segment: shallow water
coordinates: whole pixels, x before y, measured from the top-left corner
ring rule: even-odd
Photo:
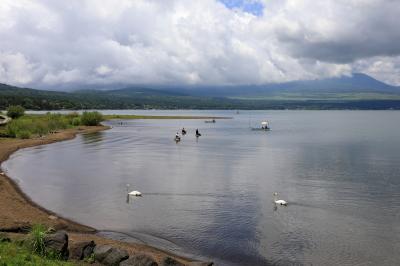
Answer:
[[[263,111],[234,113],[230,111],[124,111],[124,113],[226,115],[234,117],[230,120],[220,120],[210,125],[201,120],[138,120],[109,122],[113,129],[103,132],[79,136],[73,140],[18,151],[2,166],[32,199],[48,209],[82,223],[104,230],[102,234],[122,238],[133,236],[137,241],[151,244],[177,252],[210,259],[222,265],[399,265],[400,258],[400,111]],[[249,123],[254,125],[265,119],[271,120],[271,132],[249,131]],[[274,208],[272,194],[279,191],[279,196],[289,202],[289,206]],[[184,125],[189,132],[178,145],[173,141],[174,133]],[[127,202],[126,183],[131,183],[130,189],[142,191],[143,198],[132,198]],[[193,134],[197,127],[203,135],[197,141]]]

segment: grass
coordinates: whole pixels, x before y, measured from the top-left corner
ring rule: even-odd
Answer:
[[[0,242],[0,266],[32,266],[36,265],[51,266],[68,266],[77,265],[69,262],[60,261],[43,257],[32,253],[28,248],[22,245],[18,245],[17,243]]]
[[[33,253],[38,254],[36,255],[44,256],[46,255],[45,242],[45,238],[47,231],[46,227],[42,225],[38,224],[33,226],[29,235],[30,241],[29,240],[30,247]]]
[[[91,126],[99,125],[103,118],[101,114],[97,112],[85,112],[81,115],[74,112],[69,114],[62,114],[48,113],[44,115],[25,115],[17,119],[14,119],[10,122],[2,129],[0,127],[0,136],[4,136],[13,138],[28,139],[32,137],[38,137],[61,130],[82,125]]]

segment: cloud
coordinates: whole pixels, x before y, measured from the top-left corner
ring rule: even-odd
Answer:
[[[393,84],[400,84],[399,47],[400,33],[397,29],[397,19],[400,14],[400,2],[388,0],[328,0],[322,1],[300,0],[252,0],[230,1],[204,0],[200,1],[178,0],[106,0],[102,1],[90,0],[53,1],[49,0],[3,0],[0,9],[0,82],[44,88],[91,86],[119,84],[189,84],[210,85],[233,84],[256,84],[347,75],[354,71],[367,73]]]

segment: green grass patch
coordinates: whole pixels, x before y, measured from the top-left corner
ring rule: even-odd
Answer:
[[[0,266],[34,266],[38,265],[49,266],[71,266],[77,264],[47,258],[34,254],[28,248],[23,245],[20,245],[16,243],[0,242]]]
[[[82,125],[87,126],[94,126],[99,125],[103,118],[101,114],[97,112],[85,112],[81,115],[75,112],[68,114],[61,114],[49,113],[42,115],[25,115],[19,118],[11,120],[4,128],[0,130],[1,135],[4,136],[14,138],[28,139],[32,137],[38,137],[61,130],[71,128]]]

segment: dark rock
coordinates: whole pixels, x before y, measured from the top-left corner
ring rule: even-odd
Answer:
[[[46,253],[54,253],[61,259],[67,260],[69,255],[68,246],[68,236],[66,232],[64,231],[58,231],[54,233],[46,235],[44,241],[45,247],[46,249]]]
[[[27,223],[23,223],[23,225],[17,226],[12,226],[10,227],[0,228],[1,233],[2,232],[19,233],[26,233],[30,231],[32,227],[31,226],[31,225]]]
[[[103,245],[101,246],[96,246],[94,250],[94,252],[95,260],[100,262],[104,260],[111,251],[112,247],[112,246],[107,245]]]
[[[155,261],[149,256],[143,254],[139,254],[137,255],[131,256],[129,259],[125,260],[120,263],[120,266],[158,266],[158,263]]]
[[[129,255],[126,250],[121,249],[112,247],[113,246],[106,245],[102,245],[104,246],[96,246],[94,250],[94,252],[95,260],[105,265],[110,266],[119,265],[120,262],[129,258]]]
[[[195,261],[194,262],[190,262],[190,263],[186,265],[188,266],[212,266],[215,264],[212,262],[205,262]]]
[[[94,249],[96,245],[92,240],[90,243],[90,245],[86,246],[83,251],[83,259],[86,258],[90,257],[94,252]]]
[[[90,257],[93,252],[96,245],[95,245],[94,241],[85,241],[81,242],[78,242],[70,246],[70,254],[69,258],[71,259],[80,260]]]
[[[165,257],[162,261],[162,266],[185,266],[185,265],[174,259],[170,257]]]

